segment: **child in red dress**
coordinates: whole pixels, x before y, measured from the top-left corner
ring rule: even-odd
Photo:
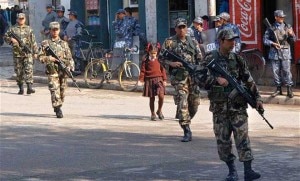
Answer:
[[[144,83],[143,96],[148,97],[150,98],[149,107],[150,105],[151,115],[151,120],[154,121],[156,120],[156,113],[161,121],[165,118],[162,112],[162,108],[164,100],[166,82],[167,78],[165,69],[163,67],[158,60],[158,56],[160,49],[160,45],[159,43],[153,44],[155,43],[149,43],[146,50],[147,53],[143,58],[139,80],[140,82]],[[158,96],[158,108],[155,115],[155,105],[154,107],[155,100],[155,96]]]

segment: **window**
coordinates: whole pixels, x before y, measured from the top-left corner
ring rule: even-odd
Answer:
[[[129,7],[138,7],[138,0],[129,0]]]

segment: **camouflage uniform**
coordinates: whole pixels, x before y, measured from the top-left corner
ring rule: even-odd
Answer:
[[[133,45],[133,37],[135,34],[133,33],[139,33],[140,26],[137,27],[136,22],[135,20],[127,17],[122,18],[124,19],[118,19],[115,21],[113,21],[112,26],[115,33],[115,43],[122,42],[125,42],[125,45],[122,46],[132,47]],[[116,12],[119,14],[120,13],[124,13],[125,15],[125,10],[120,9]],[[118,46],[115,44],[115,48],[123,48],[118,45]]]
[[[21,47],[17,45],[13,45],[14,70],[16,74],[16,80],[19,85],[23,84],[25,80],[26,84],[32,84],[33,82],[33,58],[32,54],[24,53],[21,48]],[[38,48],[33,31],[31,27],[25,24],[21,26],[17,23],[17,24],[9,28],[7,32],[5,33],[4,38],[5,40],[8,44],[12,44],[10,35],[8,34],[11,32],[17,35],[26,46],[30,48],[33,54],[37,54],[38,52]],[[25,18],[25,13],[21,13],[17,16],[24,16]]]
[[[264,35],[263,39],[266,46],[270,46],[270,48],[268,58],[271,60],[274,78],[274,82],[278,89],[280,89],[280,94],[282,94],[281,89],[281,87],[283,83],[284,82],[288,89],[288,95],[292,95],[290,96],[293,97],[292,92],[290,87],[293,86],[292,75],[290,68],[291,70],[291,58],[292,60],[290,44],[294,42],[295,42],[296,38],[295,34],[291,35],[289,35],[287,31],[291,28],[290,25],[284,24],[286,23],[280,23],[276,22],[272,25],[271,29],[267,29]],[[279,56],[278,51],[276,47],[272,46],[272,43],[277,43],[276,37],[275,37],[274,33],[275,33],[281,46],[281,50],[283,57]],[[278,10],[274,12],[275,16],[285,17],[285,16],[282,10]]]
[[[189,125],[192,119],[196,113],[200,102],[200,95],[199,86],[195,85],[193,80],[189,74],[188,71],[183,68],[173,68],[168,66],[172,60],[161,59],[162,63],[169,71],[171,83],[174,87],[176,92],[174,96],[175,105],[177,105],[177,112],[176,116],[179,120],[179,125]],[[181,41],[176,35],[171,37],[167,38],[163,44],[162,49],[166,49],[178,55],[184,57],[188,61],[193,64],[197,64],[201,61],[202,55],[200,49],[196,41],[191,39],[188,35],[185,42]]]
[[[46,64],[46,73],[48,76],[48,86],[51,94],[52,108],[61,107],[64,101],[65,95],[65,90],[67,87],[67,76],[60,68],[57,63],[50,61],[50,56],[45,55],[47,53],[42,50],[39,55],[39,59],[41,62]],[[55,40],[51,38],[47,40],[45,40],[41,43],[42,47],[49,46],[53,50],[55,54],[59,56],[62,61],[64,62],[66,66],[71,68],[75,66],[73,61],[71,52],[67,42],[62,40],[59,38]],[[58,24],[58,22],[52,22],[53,24],[56,23]],[[56,25],[51,25],[54,26]]]
[[[235,181],[238,180],[238,176],[234,161],[236,157],[233,153],[231,135],[233,134],[237,151],[238,152],[239,160],[244,163],[244,176],[245,180],[254,180],[260,178],[260,174],[252,170],[251,163],[253,159],[248,132],[248,124],[247,103],[243,97],[239,94],[236,94],[233,87],[229,84],[226,86],[218,84],[217,78],[220,76],[214,72],[208,71],[207,85],[205,87],[209,88],[208,93],[208,97],[210,101],[210,106],[209,110],[213,113],[213,128],[217,143],[219,158],[226,163],[229,169],[229,174],[225,180]],[[246,61],[236,53],[230,52],[228,56],[222,55],[219,49],[211,52],[205,57],[203,63],[198,67],[205,68],[207,63],[211,62],[213,59],[234,78],[249,91],[256,100],[261,109],[262,107],[262,101],[254,81],[248,69]],[[226,44],[222,42],[223,50],[225,52],[227,47],[234,41],[233,39],[239,37],[231,29],[219,31],[218,40],[224,41],[229,40]]]

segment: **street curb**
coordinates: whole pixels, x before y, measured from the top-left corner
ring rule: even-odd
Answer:
[[[267,95],[263,94],[262,96],[261,94],[262,99],[265,104],[271,104],[290,105],[300,105],[300,97],[296,96],[292,97],[294,98],[289,98],[283,95],[274,97],[270,96],[272,95]],[[112,83],[108,84],[106,83],[104,83],[101,89],[110,90],[116,90],[120,91],[122,90],[118,84]],[[47,77],[39,76],[34,76],[34,82],[37,83],[48,84],[48,79]],[[80,88],[87,88],[84,81],[78,78],[76,82]],[[174,88],[170,86],[167,86],[166,89],[166,95],[173,95],[174,93]],[[201,99],[207,99],[207,91],[203,90],[200,91]],[[73,80],[68,79],[68,86],[71,87],[76,87],[72,81]],[[142,87],[138,87],[134,92],[142,92],[143,88]]]

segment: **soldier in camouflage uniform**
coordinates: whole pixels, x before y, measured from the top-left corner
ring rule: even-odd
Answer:
[[[48,76],[48,81],[49,81],[48,85],[51,95],[52,106],[56,114],[57,118],[62,118],[63,114],[61,108],[64,101],[65,95],[65,91],[67,87],[67,75],[60,68],[56,62],[57,60],[53,57],[47,55],[44,49],[49,46],[54,52],[64,63],[68,67],[72,70],[74,68],[74,64],[71,52],[67,42],[60,39],[59,34],[60,30],[60,26],[58,22],[50,22],[50,31],[51,39],[45,40],[41,43],[42,47],[42,50],[39,55],[39,59],[41,62],[46,64],[46,73]]]
[[[237,170],[234,164],[235,156],[232,151],[232,143],[231,136],[233,132],[236,147],[240,161],[244,163],[245,180],[254,180],[259,178],[260,174],[252,170],[251,165],[253,158],[248,135],[248,125],[247,103],[241,95],[232,95],[234,87],[231,87],[226,79],[217,75],[212,72],[209,72],[208,81],[206,82],[210,82],[208,94],[208,97],[210,101],[210,110],[213,114],[213,126],[215,135],[217,142],[218,152],[220,159],[226,163],[229,169],[229,173],[226,179],[228,181],[233,181],[238,180]],[[252,93],[257,100],[257,108],[263,108],[261,98],[251,75],[249,71],[245,60],[240,56],[232,52],[235,43],[234,39],[239,37],[230,29],[219,30],[218,37],[220,47],[218,50],[214,50],[205,57],[202,66],[203,68],[209,62],[214,59],[225,69],[227,70],[229,74],[245,85]]]
[[[196,85],[186,69],[182,65],[180,62],[175,62],[174,60],[160,59],[161,62],[169,72],[170,76],[171,83],[174,87],[176,92],[174,96],[175,105],[177,105],[177,111],[176,116],[179,120],[180,125],[184,131],[182,142],[188,142],[192,140],[192,133],[190,128],[191,120],[197,112],[200,101],[200,91],[198,86]],[[175,23],[175,27],[176,35],[171,37],[167,38],[163,44],[162,49],[166,49],[178,55],[184,57],[188,61],[193,64],[197,64],[201,61],[202,55],[199,47],[197,42],[190,37],[186,36],[187,30],[187,21],[182,18],[178,18]]]
[[[284,82],[287,89],[287,96],[291,98],[294,96],[291,87],[293,86],[292,75],[290,70],[291,68],[291,58],[292,60],[290,44],[295,42],[296,38],[295,34],[291,26],[285,23],[284,20],[285,16],[286,16],[282,10],[275,10],[274,14],[276,22],[272,25],[271,29],[267,29],[264,35],[264,43],[266,46],[270,46],[270,49],[268,58],[271,59],[275,85],[278,87],[272,95],[274,97],[278,95],[282,95],[282,89],[281,91],[282,82]],[[282,51],[282,56],[277,52]]]
[[[219,15],[217,16],[221,19],[219,21],[221,25],[218,29],[218,31],[221,31],[223,29],[232,29],[234,33],[238,35],[238,38],[235,39],[235,46],[232,51],[236,53],[239,53],[241,50],[241,37],[239,28],[234,24],[230,23],[230,15],[228,13],[224,12],[223,12]]]
[[[7,43],[13,46],[14,72],[15,70],[16,76],[16,80],[19,87],[19,91],[18,94],[22,95],[24,92],[23,84],[25,80],[27,86],[27,94],[35,93],[35,91],[32,87],[33,81],[33,55],[35,58],[38,52],[38,48],[33,31],[29,26],[25,24],[26,20],[26,17],[24,13],[19,13],[17,16],[17,22],[18,23],[13,26],[5,33],[4,38]],[[11,32],[17,35],[26,46],[31,50],[32,54],[23,52],[17,40],[12,37],[8,36]]]
[[[65,7],[63,5],[59,5],[56,10],[57,16],[55,20],[55,21],[60,23],[61,30],[60,33],[60,38],[63,38],[64,34],[64,32],[70,20],[64,16],[65,11]]]

